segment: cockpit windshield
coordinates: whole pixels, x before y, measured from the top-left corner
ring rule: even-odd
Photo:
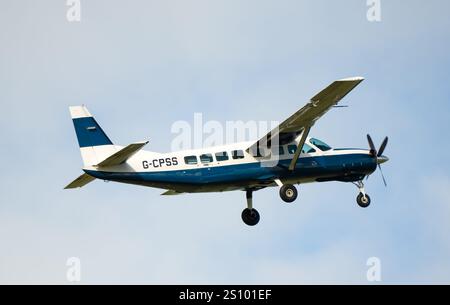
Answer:
[[[316,150],[306,143],[305,143],[302,150],[302,153],[312,153],[316,152]]]
[[[309,140],[311,144],[312,144],[318,148],[322,151],[328,151],[332,149],[330,146],[323,142],[317,139],[313,138],[312,138]]]

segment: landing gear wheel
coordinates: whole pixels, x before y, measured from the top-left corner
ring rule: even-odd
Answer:
[[[280,196],[282,200],[288,203],[292,203],[293,202],[297,199],[298,193],[296,188],[295,187],[295,186],[287,184],[288,185],[283,185],[280,189]]]
[[[248,209],[244,209],[242,213],[242,219],[246,225],[250,226],[254,226],[258,224],[260,219],[260,216],[257,210],[255,209],[250,209],[246,208]]]
[[[371,202],[371,200],[368,194],[364,195],[363,193],[359,193],[359,195],[357,197],[357,202],[360,207],[365,208],[369,207],[369,206]]]

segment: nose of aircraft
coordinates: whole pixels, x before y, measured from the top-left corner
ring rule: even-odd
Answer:
[[[377,157],[377,164],[381,164],[385,163],[389,161],[389,158],[383,155],[379,157]]]

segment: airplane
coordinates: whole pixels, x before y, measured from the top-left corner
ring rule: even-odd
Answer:
[[[64,188],[69,189],[82,187],[96,179],[164,189],[163,195],[177,195],[185,193],[200,193],[233,191],[237,190],[244,191],[246,195],[247,205],[241,216],[244,223],[249,226],[258,225],[261,216],[253,206],[253,192],[269,187],[278,187],[281,199],[288,204],[297,200],[298,194],[295,185],[307,183],[335,181],[353,183],[358,188],[357,203],[361,208],[367,208],[371,202],[370,196],[365,192],[363,180],[374,172],[390,159],[383,154],[388,142],[387,136],[377,150],[371,137],[367,135],[369,149],[332,148],[323,141],[309,136],[310,130],[319,118],[334,107],[342,107],[337,104],[351,91],[365,79],[361,77],[354,77],[337,80],[310,99],[308,103],[259,140],[193,150],[162,153],[141,150],[149,141],[133,143],[124,147],[116,145],[112,142],[84,105],[69,107],[84,164],[83,174]],[[273,162],[273,156],[277,157],[277,162]],[[385,177],[380,173],[386,185]]]

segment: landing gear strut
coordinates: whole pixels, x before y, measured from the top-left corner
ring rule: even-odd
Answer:
[[[370,206],[371,200],[369,195],[365,192],[363,180],[362,182],[361,180],[357,182],[352,183],[359,188],[359,193],[356,200],[358,204],[361,208],[366,208]]]
[[[246,225],[250,226],[254,226],[258,224],[260,219],[260,216],[257,210],[253,208],[252,197],[253,190],[247,190],[246,192],[247,204],[247,208],[243,210],[242,215],[242,219]]]

